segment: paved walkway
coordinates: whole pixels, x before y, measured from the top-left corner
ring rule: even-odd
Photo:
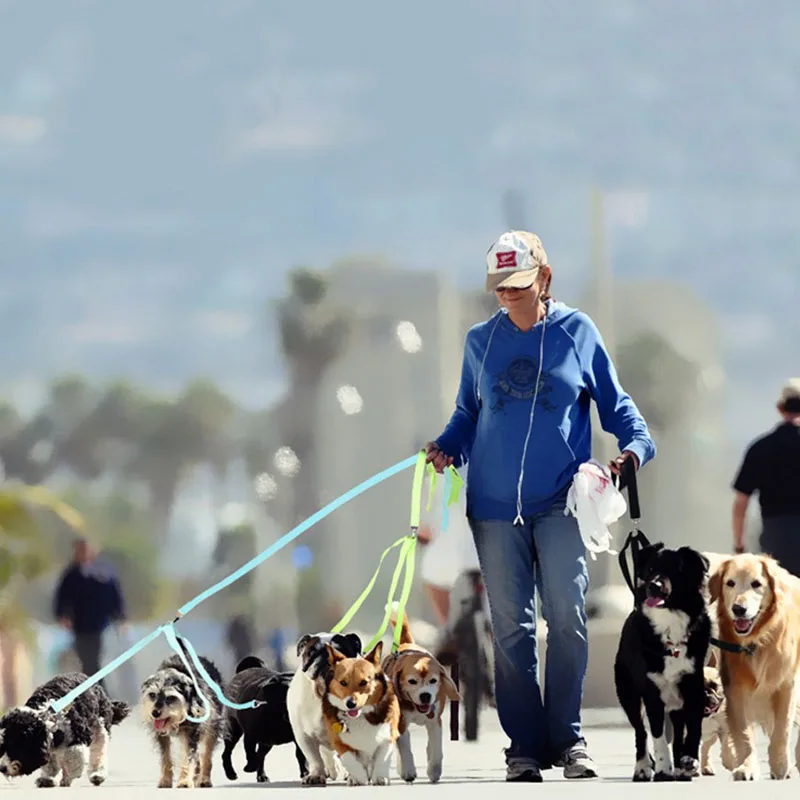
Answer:
[[[370,794],[374,791],[389,792],[395,797],[401,794],[406,798],[452,797],[453,790],[467,790],[471,799],[499,790],[505,797],[529,797],[531,792],[549,791],[567,798],[589,797],[601,790],[604,797],[619,796],[641,797],[643,791],[650,797],[686,797],[722,798],[733,792],[740,796],[796,797],[798,786],[797,772],[793,780],[781,783],[766,781],[759,787],[752,784],[734,784],[729,774],[720,768],[717,751],[714,757],[719,774],[712,778],[699,778],[689,784],[654,784],[644,787],[630,783],[633,761],[633,736],[616,710],[602,711],[598,710],[585,713],[586,734],[590,749],[602,772],[601,781],[564,781],[560,769],[545,772],[545,783],[540,786],[504,784],[503,750],[505,739],[492,712],[484,713],[481,740],[475,743],[445,741],[445,776],[440,786],[430,786],[424,777],[424,734],[415,738],[414,750],[421,779],[408,787],[393,775],[392,785],[385,789],[369,788]],[[91,787],[85,776],[69,789],[54,789],[58,797],[98,795],[134,797],[155,796],[158,771],[158,759],[145,732],[134,717],[113,731],[110,750],[110,778],[101,788]],[[234,761],[240,780],[232,783],[225,779],[220,763],[221,747],[215,759],[213,776],[215,788],[207,791],[234,799],[238,789],[277,792],[279,796],[316,791],[299,785],[297,768],[291,745],[277,748],[267,757],[266,770],[273,783],[258,785],[252,775],[242,773],[243,754],[240,743]],[[2,785],[2,792],[12,792],[14,798],[41,797],[42,790],[34,788],[32,778]],[[344,796],[357,789],[334,783],[325,789],[325,797]],[[765,754],[763,742],[759,752]]]

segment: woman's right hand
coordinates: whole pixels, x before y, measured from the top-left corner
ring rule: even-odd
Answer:
[[[436,443],[432,441],[426,444],[426,463],[432,463],[435,470],[439,473],[443,473],[444,469],[452,464],[454,460],[453,458],[444,454]]]

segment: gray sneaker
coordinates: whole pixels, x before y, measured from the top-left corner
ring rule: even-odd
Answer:
[[[598,771],[595,764],[588,754],[586,747],[583,743],[576,743],[563,754],[554,764],[556,766],[562,766],[564,777],[568,779],[577,779],[594,778],[598,777]]]
[[[543,781],[541,770],[537,763],[529,760],[515,760],[507,763],[506,782],[528,782],[537,783]]]

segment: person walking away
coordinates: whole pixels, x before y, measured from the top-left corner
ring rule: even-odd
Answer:
[[[61,575],[54,597],[54,615],[64,629],[72,631],[75,649],[84,671],[90,677],[101,669],[103,634],[111,624],[116,623],[124,629],[125,611],[121,587],[112,565],[100,558],[88,540],[80,538],[74,542],[73,559]]]
[[[598,329],[586,314],[555,300],[550,293],[552,271],[539,236],[525,231],[508,231],[494,242],[486,255],[486,290],[495,293],[501,307],[488,321],[472,326],[465,339],[461,380],[454,412],[442,435],[427,445],[428,459],[438,471],[469,462],[467,513],[488,594],[495,641],[496,702],[501,725],[511,741],[506,753],[506,781],[541,782],[543,769],[561,765],[566,778],[591,778],[599,775],[582,736],[580,712],[588,655],[585,597],[588,583],[585,549],[575,517],[565,515],[566,494],[580,465],[591,458],[590,402],[595,401],[603,428],[616,437],[622,454],[609,465],[616,475],[628,459],[638,469],[655,456],[656,448],[646,423],[630,396],[623,389]],[[540,690],[536,633],[538,596],[548,631],[544,698]]]
[[[762,529],[759,542],[762,552],[772,555],[780,564],[796,576],[800,576],[800,378],[792,378],[785,384],[778,399],[777,410],[783,420],[768,433],[758,438],[748,446],[733,484],[734,496],[732,514],[733,542],[735,553],[745,552],[745,521],[751,496],[758,492]]]

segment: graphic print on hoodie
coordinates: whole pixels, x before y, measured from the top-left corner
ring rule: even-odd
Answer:
[[[466,336],[461,381],[453,416],[437,442],[444,453],[454,457],[457,468],[468,461],[467,513],[479,520],[514,520],[517,514],[518,481],[522,473],[522,516],[540,513],[565,496],[577,468],[591,458],[591,401],[595,400],[603,429],[617,437],[620,450],[633,450],[642,466],[655,456],[655,446],[646,424],[632,399],[622,388],[599,331],[586,313],[549,299],[547,317],[527,332],[519,331],[502,308],[488,320],[472,327]],[[524,464],[522,459],[539,369],[539,353],[543,343],[543,358],[536,407]]]

